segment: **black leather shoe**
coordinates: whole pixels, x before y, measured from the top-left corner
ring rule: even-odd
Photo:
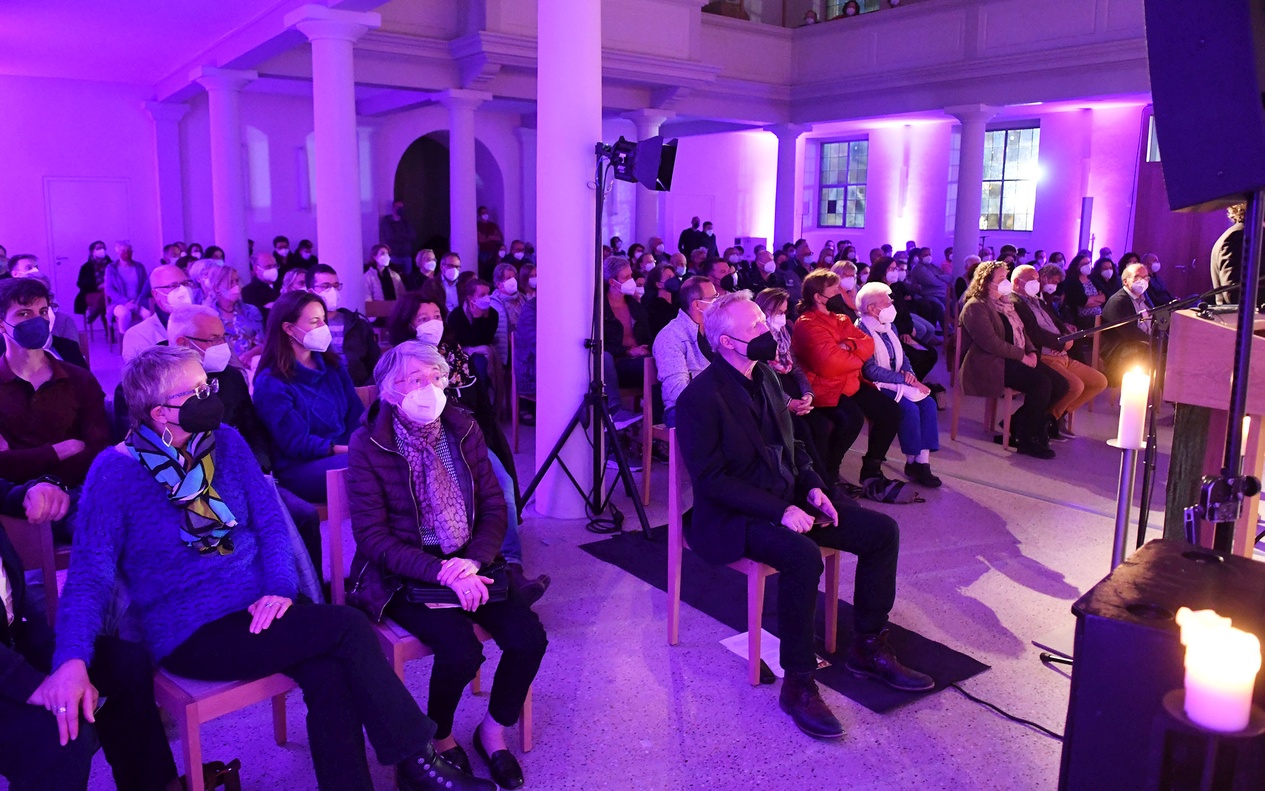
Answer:
[[[397,782],[400,791],[496,791],[495,783],[460,772],[437,754],[429,743],[424,750],[413,757],[397,764],[398,776]]]
[[[527,579],[520,564],[507,564],[507,568],[510,585],[514,587],[526,601],[528,605],[533,604],[543,596],[551,583],[551,577],[542,574],[532,581]]]
[[[482,743],[478,726],[473,735],[474,746],[476,751],[488,766],[493,779],[501,789],[518,789],[525,783],[521,767],[515,757],[507,750],[498,750],[489,755]]]
[[[915,483],[930,488],[938,488],[942,486],[942,481],[932,473],[929,463],[906,462],[905,467],[905,473],[908,478]]]
[[[439,756],[455,768],[464,773],[469,775],[473,774],[468,756],[462,747],[458,744],[452,748],[439,753]]]
[[[844,728],[821,697],[812,671],[800,673],[785,673],[779,697],[779,704],[783,711],[789,714],[797,726],[808,735],[822,739],[836,739],[844,736]]]
[[[856,634],[845,662],[845,667],[855,675],[877,679],[896,689],[904,691],[925,691],[934,688],[935,682],[930,676],[911,669],[901,664],[887,642],[887,629],[874,635]]]
[[[1018,453],[1040,459],[1051,459],[1055,458],[1055,452],[1046,445],[1041,444],[1038,440],[1020,441],[1017,447]]]

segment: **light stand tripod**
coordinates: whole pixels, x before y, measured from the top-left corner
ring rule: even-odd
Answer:
[[[611,500],[616,484],[621,481],[637,512],[644,538],[650,539],[648,519],[641,500],[635,493],[635,484],[624,452],[618,440],[618,431],[606,403],[604,385],[603,301],[605,297],[605,279],[602,272],[602,248],[601,227],[606,185],[606,172],[609,168],[613,150],[611,146],[600,143],[595,145],[596,165],[595,183],[596,197],[594,255],[596,272],[593,299],[593,317],[590,337],[583,342],[590,353],[590,383],[580,405],[524,492],[519,504],[519,514],[530,499],[555,461],[584,500],[587,514],[595,521],[608,507],[612,512],[611,529],[596,532],[622,532],[624,516]],[[575,429],[582,426],[586,434],[592,426],[597,428],[590,441],[592,448],[592,484],[587,490],[567,466],[560,453]],[[606,462],[605,441],[610,441],[611,451],[618,465],[618,478],[608,491],[604,484]]]

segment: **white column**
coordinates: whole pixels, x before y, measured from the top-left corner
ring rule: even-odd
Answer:
[[[785,243],[795,241],[800,235],[801,221],[799,210],[802,200],[799,162],[800,138],[811,129],[811,125],[793,124],[783,124],[766,128],[778,138],[774,226],[774,236],[769,242],[769,248],[773,249]]]
[[[518,237],[534,245],[537,237],[536,201],[537,150],[537,129],[533,126],[522,125],[515,130],[520,144],[521,178],[521,229]]]
[[[633,241],[648,244],[650,238],[654,236],[665,237],[661,227],[662,205],[662,193],[638,185],[635,192],[635,238],[624,246],[629,247]],[[625,114],[625,117],[633,121],[636,127],[638,141],[644,141],[659,134],[661,126],[666,120],[675,117],[675,112],[656,109],[644,109]]]
[[[595,191],[590,187],[595,171],[594,146],[602,137],[601,3],[569,0],[538,0],[537,249],[539,288],[537,368],[538,397],[536,461],[539,466],[580,404],[588,384],[588,353],[582,342],[588,338],[593,315]],[[536,509],[547,516],[566,518],[583,517],[583,504],[563,472],[554,464],[538,491]],[[582,485],[592,485],[592,452],[585,437],[577,430],[562,451],[563,459]]]
[[[206,89],[208,96],[214,244],[224,249],[226,261],[244,273],[249,271],[245,202],[244,174],[239,100],[241,88],[258,77],[257,72],[202,67],[192,73],[191,78]]]
[[[163,245],[185,239],[184,205],[181,172],[181,153],[179,123],[190,107],[186,104],[155,102],[146,102],[145,107],[153,122],[155,134],[155,145],[159,195],[160,225]]]
[[[475,111],[478,106],[493,97],[490,93],[461,89],[451,89],[441,93],[440,100],[449,109],[450,199],[450,220],[449,247],[460,255],[464,270],[477,271],[478,257],[477,234],[477,215],[476,146]]]
[[[362,274],[366,253],[362,241],[359,153],[359,139],[356,120],[353,45],[364,33],[381,25],[380,15],[332,10],[323,6],[306,5],[288,14],[285,19],[287,26],[296,28],[311,41],[312,58],[317,239],[316,244],[320,260],[335,267],[343,284],[341,305],[355,309],[363,308]]]
[[[987,122],[996,115],[998,108],[980,104],[947,107],[944,111],[960,120],[961,128],[956,211],[953,242],[954,252],[953,264],[955,274],[961,274],[965,271],[964,258],[978,253],[981,212],[985,133]]]

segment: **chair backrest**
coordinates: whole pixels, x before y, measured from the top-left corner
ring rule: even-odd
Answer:
[[[1102,370],[1100,364],[1100,345],[1102,333],[1096,333],[1092,335],[1091,346],[1091,366],[1100,371]],[[1094,328],[1102,327],[1102,317],[1100,313],[1099,315],[1095,317]]]
[[[91,369],[90,348],[89,340],[86,334],[81,333],[79,336],[78,342],[80,350],[85,362],[85,366],[90,370]]]
[[[643,409],[643,421],[644,433],[648,434],[653,421],[653,412],[654,408],[653,389],[658,380],[656,363],[652,354],[644,357],[642,405]]]
[[[343,468],[327,470],[327,538],[331,547],[343,547],[344,525],[350,525],[350,512],[346,478],[347,470]],[[330,596],[332,604],[345,604],[344,569],[336,568],[332,558],[339,558],[338,565],[342,565],[341,560],[344,554],[340,551],[336,553],[331,552]]]
[[[370,300],[365,302],[365,308],[364,315],[370,319],[383,318],[388,318],[391,314],[396,304],[396,300]]]
[[[950,364],[952,371],[954,384],[960,387],[959,375],[963,354],[962,343],[963,345],[963,330],[960,322],[958,322],[955,327],[953,355]]]
[[[57,572],[56,552],[53,541],[52,526],[48,523],[32,523],[24,519],[0,516],[0,526],[4,531],[22,563],[25,570],[41,570],[45,583],[45,609],[50,626],[54,625],[58,602]]]
[[[357,394],[366,410],[378,399],[378,387],[375,385],[369,385],[355,388]]]

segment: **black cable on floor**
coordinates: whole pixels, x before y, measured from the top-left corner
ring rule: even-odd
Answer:
[[[994,704],[980,698],[967,691],[958,684],[954,683],[949,685],[969,700],[992,710],[1009,720],[1029,727],[1058,741],[1063,742],[1063,735],[1034,722],[1011,714]]]

